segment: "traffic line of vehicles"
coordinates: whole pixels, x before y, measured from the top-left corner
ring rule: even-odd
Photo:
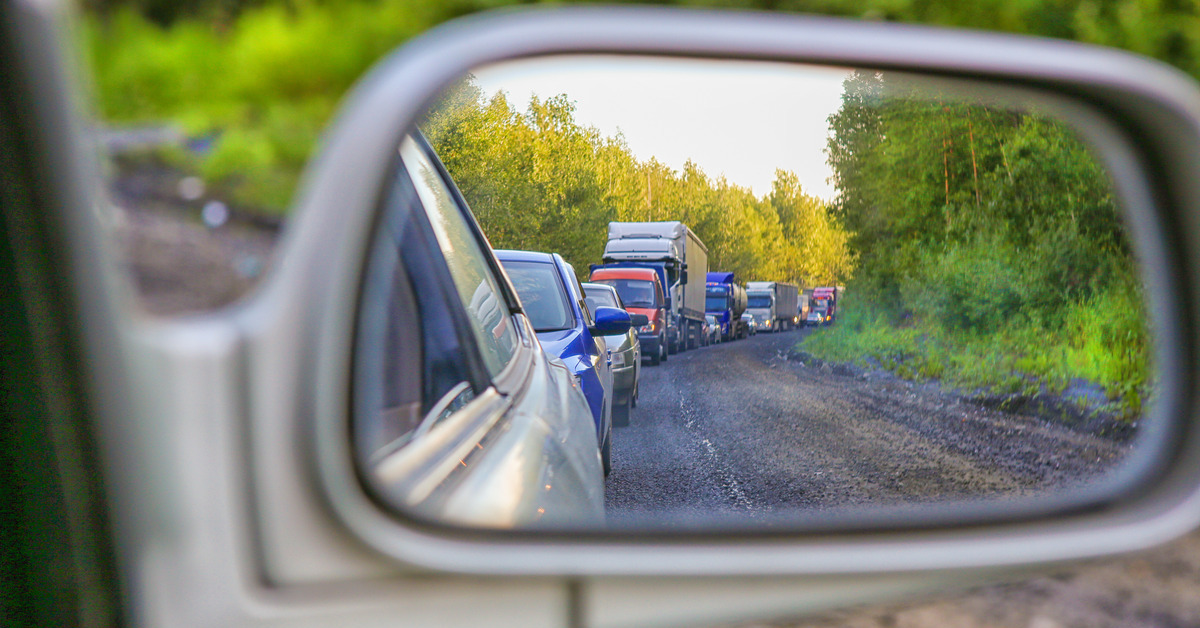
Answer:
[[[555,252],[496,250],[496,256],[515,289],[542,350],[571,373],[575,384],[587,401],[605,475],[611,470],[612,427],[628,425],[639,395],[642,360],[656,366],[677,353],[712,344],[745,338],[760,331],[786,331],[802,324],[798,286],[783,282],[751,282],[742,287],[732,272],[708,271],[708,251],[702,241],[682,222],[610,222],[602,263],[590,267],[589,282],[580,283],[574,268]]]
[[[447,520],[481,522],[500,515],[457,505],[474,503],[461,495],[506,481],[504,473],[535,476],[552,471],[559,481],[544,483],[501,511],[527,523],[602,511],[603,478],[612,469],[613,428],[630,424],[632,409],[637,405],[643,361],[655,366],[677,353],[710,344],[744,338],[761,330],[787,330],[800,323],[795,285],[779,282],[739,284],[733,273],[708,271],[708,251],[699,238],[682,222],[610,223],[603,263],[590,268],[589,282],[582,283],[575,268],[556,252],[492,250],[445,169],[424,138],[414,134],[400,146],[402,181],[411,186],[397,199],[396,225],[381,239],[380,268],[368,272],[374,302],[388,305],[363,323],[364,350],[383,383],[366,396],[357,435],[363,463],[380,499]],[[508,426],[505,438],[477,448],[456,466],[437,467],[438,481],[417,473],[412,481],[397,481],[398,474],[450,443],[470,437],[459,429],[478,420],[477,411]],[[423,368],[397,371],[395,343],[420,343]],[[415,317],[435,321],[425,339],[406,339],[403,327]],[[440,251],[445,265],[429,263],[421,251]],[[492,388],[511,405],[490,403]],[[411,382],[396,373],[430,373]],[[765,304],[765,316],[755,309],[760,300]]]

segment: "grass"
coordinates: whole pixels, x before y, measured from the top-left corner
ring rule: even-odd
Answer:
[[[235,21],[225,23],[197,18],[180,19],[168,27],[156,26],[130,9],[120,9],[107,16],[85,15],[82,34],[95,79],[95,92],[101,119],[113,125],[159,124],[166,121],[179,125],[190,136],[212,136],[213,142],[203,150],[164,149],[164,159],[186,171],[202,176],[210,186],[232,191],[233,201],[249,210],[278,215],[286,213],[301,172],[342,97],[375,61],[410,37],[447,18],[436,4],[386,0],[370,2],[307,2],[265,5],[246,9]]]
[[[949,329],[933,320],[913,316],[897,317],[851,300],[834,326],[817,330],[796,347],[827,361],[852,363],[865,367],[882,368],[908,380],[938,380],[953,386],[996,394],[1062,393],[1077,379],[1096,384],[1105,390],[1113,407],[1123,416],[1134,419],[1141,413],[1150,381],[1148,333],[1139,295],[1111,289],[1067,308],[1060,325],[1049,324],[1024,316],[1016,316],[989,331]]]

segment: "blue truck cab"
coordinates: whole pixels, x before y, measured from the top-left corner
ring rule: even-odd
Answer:
[[[706,314],[715,316],[721,328],[721,340],[726,341],[747,337],[749,330],[741,317],[746,308],[747,299],[745,290],[737,284],[733,272],[708,272],[706,276]]]

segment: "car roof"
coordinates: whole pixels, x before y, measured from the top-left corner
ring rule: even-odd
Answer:
[[[611,286],[604,284],[597,283],[591,282],[584,282],[580,285],[586,290],[584,291],[591,289],[605,291],[616,295],[616,290]]]
[[[657,271],[651,268],[635,267],[613,267],[611,268],[597,268],[593,270],[591,274],[593,281],[598,281],[602,279],[632,279],[658,281]]]
[[[494,251],[500,261],[520,261],[529,262],[554,263],[554,259],[552,254],[543,252],[499,249]]]

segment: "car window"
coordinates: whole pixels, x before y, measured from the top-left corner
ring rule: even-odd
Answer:
[[[661,294],[657,291],[654,283],[646,280],[614,279],[601,279],[594,282],[614,287],[624,303],[631,307],[653,308],[659,306],[662,301]]]
[[[615,308],[620,307],[613,293],[602,289],[591,289],[584,287],[586,297],[594,300],[598,306],[611,307]]]
[[[583,313],[585,324],[590,327],[595,324],[592,308],[589,304],[584,301],[584,292],[581,284],[578,279],[573,266],[567,262],[562,262],[567,271],[567,274],[574,288],[580,308]]]
[[[474,236],[455,197],[429,157],[413,139],[409,138],[402,144],[400,152],[418,195],[425,208],[459,296],[470,320],[471,330],[480,348],[483,360],[491,375],[496,376],[511,359],[518,343],[516,332],[510,321],[510,313],[504,301],[498,280],[493,276],[479,242]]]
[[[504,261],[503,265],[517,291],[526,315],[537,332],[564,330],[573,326],[574,318],[571,312],[565,287],[559,277],[559,273],[553,264],[540,262]]]

